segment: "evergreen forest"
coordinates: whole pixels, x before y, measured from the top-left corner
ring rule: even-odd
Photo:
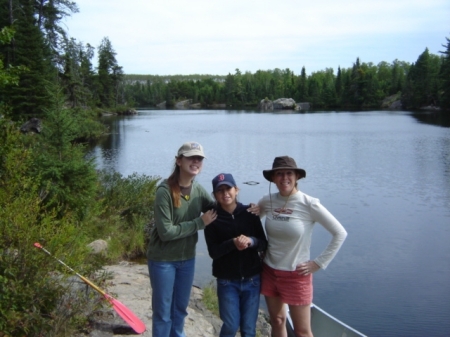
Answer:
[[[364,109],[381,109],[383,101],[391,96],[391,100],[401,100],[403,108],[411,110],[429,107],[448,109],[449,83],[449,53],[450,43],[448,38],[446,48],[441,55],[430,54],[427,47],[414,64],[396,60],[391,63],[382,62],[377,65],[361,62],[358,57],[351,68],[338,68],[336,73],[330,68],[307,75],[305,66],[298,75],[289,69],[259,70],[254,73],[248,72],[242,73],[239,69],[225,76],[170,76],[124,75],[124,97],[136,107],[151,107],[165,101],[167,106],[172,106],[178,101],[189,99],[206,107],[221,104],[236,107],[256,107],[262,99],[292,98],[297,102],[309,102],[313,109],[357,110]]]
[[[112,41],[105,37],[95,45],[80,42],[66,33],[63,19],[78,12],[77,4],[69,0],[0,0],[0,337],[74,336],[76,332],[89,332],[89,319],[85,313],[87,307],[100,307],[103,303],[93,294],[75,293],[68,281],[71,274],[33,246],[38,241],[57,257],[101,286],[106,284],[108,276],[98,272],[102,265],[125,259],[142,257],[146,248],[146,233],[153,220],[153,200],[159,177],[134,174],[126,177],[116,172],[98,171],[92,160],[86,158],[86,145],[108,132],[99,118],[103,113],[125,113],[134,108],[155,106],[165,101],[169,108],[179,101],[188,99],[205,107],[221,104],[234,107],[254,107],[263,99],[292,98],[297,102],[310,102],[314,109],[378,109],[386,96],[400,99],[405,109],[417,109],[428,106],[438,107],[447,115],[450,110],[450,39],[444,38],[443,51],[438,55],[431,54],[426,47],[413,65],[399,60],[375,64],[362,62],[358,57],[350,68],[330,69],[307,74],[304,66],[298,75],[287,69],[260,70],[253,73],[237,70],[227,75],[190,75],[166,76],[125,74],[118,63]],[[87,245],[98,238],[108,241],[108,251],[94,255]],[[38,132],[21,132],[21,126],[30,119],[39,119]]]

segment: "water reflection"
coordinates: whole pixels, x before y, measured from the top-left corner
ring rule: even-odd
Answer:
[[[428,124],[445,127],[450,127],[450,111],[441,112],[439,111],[429,111],[427,112],[421,112],[412,114],[412,116],[422,123]]]

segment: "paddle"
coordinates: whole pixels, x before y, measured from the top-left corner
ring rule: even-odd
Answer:
[[[39,243],[35,242],[34,246],[42,250],[50,256],[62,264],[72,272],[74,273],[86,283],[106,298],[107,301],[111,304],[114,309],[135,332],[139,334],[143,333],[146,329],[145,325],[132,311],[119,301],[108,294],[93,283],[89,280],[78,273],[63,262],[55,257]]]

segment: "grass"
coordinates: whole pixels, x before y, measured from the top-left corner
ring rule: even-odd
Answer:
[[[216,291],[216,287],[214,286],[213,281],[208,285],[203,288],[203,301],[208,310],[215,314],[215,315],[219,317],[219,312],[218,299]]]

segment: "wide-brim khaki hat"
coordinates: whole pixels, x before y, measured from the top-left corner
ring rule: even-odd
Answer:
[[[272,169],[267,170],[263,170],[263,176],[270,182],[272,182],[272,173],[277,170],[281,170],[283,169],[296,171],[299,175],[298,179],[296,180],[306,177],[306,172],[304,169],[298,168],[296,163],[294,159],[288,156],[280,156],[275,158],[272,167]]]

